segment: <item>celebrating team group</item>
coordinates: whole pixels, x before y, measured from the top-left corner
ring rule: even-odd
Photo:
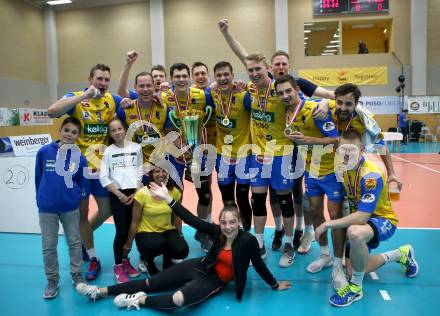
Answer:
[[[398,262],[407,277],[416,277],[419,268],[411,245],[404,245],[396,249],[375,255],[369,253],[394,234],[399,221],[389,199],[388,183],[401,187],[380,129],[372,114],[357,104],[362,92],[355,84],[346,83],[330,91],[301,78],[292,78],[288,53],[276,51],[268,62],[261,53],[249,54],[230,32],[228,19],[218,22],[220,31],[228,44],[244,65],[249,78],[248,83],[235,79],[232,65],[227,61],[219,61],[213,68],[214,83],[209,82],[209,68],[201,61],[191,66],[175,62],[170,68],[168,82],[166,69],[159,64],[134,76],[134,90],[128,89],[130,71],[139,54],[134,50],[128,52],[116,95],[108,92],[111,74],[109,66],[98,64],[89,71],[89,88],[67,94],[50,106],[48,112],[52,118],[67,114],[60,128],[60,139],[41,148],[37,155],[36,168],[37,202],[42,233],[44,266],[48,283],[43,295],[46,299],[58,295],[59,277],[56,248],[59,221],[63,225],[69,247],[71,279],[77,291],[94,299],[113,295],[117,307],[138,308],[142,306],[164,310],[168,310],[197,304],[218,293],[232,280],[235,284],[235,296],[241,301],[246,284],[247,269],[251,266],[274,291],[291,288],[290,281],[277,281],[264,262],[267,252],[264,235],[268,211],[266,205],[268,195],[275,226],[271,249],[276,252],[280,250],[279,267],[293,267],[296,253],[308,254],[315,239],[319,244],[321,254],[307,265],[307,273],[317,273],[332,266],[332,282],[335,292],[328,300],[333,306],[345,307],[363,298],[363,276],[388,263]],[[85,280],[96,280],[101,270],[101,263],[94,244],[93,231],[111,216],[114,220],[116,232],[113,244],[115,285],[102,287],[86,284],[81,271],[82,260],[90,261]],[[202,258],[186,259],[190,249],[182,233],[182,221],[196,229],[195,238],[207,254]],[[192,181],[198,194],[197,217],[180,204],[184,195],[183,178]],[[216,225],[212,220],[212,174],[215,168],[223,205]],[[379,153],[387,171],[366,155],[367,150]],[[98,211],[89,218],[89,195],[97,201]],[[132,248],[134,240],[138,251],[139,265],[135,268],[127,255],[137,256]],[[324,215],[324,196],[327,196],[328,220]],[[327,230],[331,230],[332,254],[327,239]],[[157,268],[155,259],[162,255],[162,269]],[[144,271],[148,278],[131,280],[140,276]]]

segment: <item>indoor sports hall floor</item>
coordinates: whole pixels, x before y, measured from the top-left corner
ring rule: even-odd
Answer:
[[[384,251],[409,243],[413,245],[420,268],[420,274],[415,279],[406,279],[398,264],[389,264],[372,275],[366,275],[364,286],[364,299],[347,308],[339,309],[330,306],[327,298],[334,292],[330,282],[331,268],[313,276],[305,271],[306,265],[320,253],[316,242],[310,253],[306,255],[297,255],[293,266],[286,269],[279,268],[277,264],[281,252],[268,251],[267,263],[278,280],[290,280],[293,284],[292,289],[282,292],[276,292],[269,289],[251,267],[249,271],[247,287],[242,302],[237,302],[233,293],[233,286],[229,285],[222,294],[198,306],[173,312],[178,314],[205,315],[301,315],[439,315],[440,307],[440,161],[440,143],[421,144],[414,143],[402,147],[401,152],[392,154],[396,171],[404,183],[399,202],[394,202],[394,207],[400,219],[400,228],[390,241],[383,243],[376,252]],[[131,311],[119,310],[114,306],[111,299],[105,299],[94,302],[76,293],[72,287],[69,274],[67,249],[63,237],[59,240],[59,256],[61,272],[60,288],[58,297],[47,301],[42,298],[42,291],[46,283],[42,263],[40,235],[0,233],[0,316],[17,315],[115,315],[145,313],[152,315],[163,314],[152,310]],[[103,264],[103,272],[93,284],[102,285],[109,285],[114,283],[112,268],[113,264],[112,245],[114,226],[110,223],[105,225],[95,232],[96,248]],[[195,257],[204,255],[193,237],[194,232],[192,228],[185,226],[184,232],[191,249],[190,257]],[[195,210],[196,196],[191,184],[187,184],[184,203],[190,210]],[[214,184],[214,209],[217,214],[221,204],[219,192]],[[266,245],[270,247],[273,228],[267,228],[266,233]],[[133,262],[137,264],[137,256],[133,254]],[[273,223],[270,219],[268,225]]]

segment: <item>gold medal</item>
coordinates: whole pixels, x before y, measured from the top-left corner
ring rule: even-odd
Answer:
[[[225,117],[222,121],[222,124],[226,127],[228,127],[230,123],[230,121],[227,117],[226,115]]]

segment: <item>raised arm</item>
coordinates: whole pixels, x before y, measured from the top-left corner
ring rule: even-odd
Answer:
[[[117,93],[121,96],[127,98],[129,97],[128,84],[128,79],[131,68],[133,64],[136,60],[138,56],[138,54],[135,50],[131,50],[126,53],[126,62],[124,66],[123,70],[121,74],[117,90]]]
[[[97,90],[92,84],[83,94],[77,95],[67,95],[63,97],[51,105],[48,109],[48,116],[52,118],[58,117],[68,112],[78,103],[84,100],[93,97]]]
[[[160,186],[153,182],[151,182],[149,188],[151,193],[165,201],[171,208],[174,214],[181,218],[184,222],[201,232],[209,235],[215,238],[219,230],[219,226],[211,223],[206,222],[193,215],[192,213],[171,197],[165,185]]]
[[[221,19],[218,23],[218,24],[220,31],[224,37],[229,46],[237,57],[241,60],[244,65],[245,63],[245,59],[248,55],[248,53],[245,48],[241,45],[241,43],[237,41],[229,31],[229,23],[228,19]]]

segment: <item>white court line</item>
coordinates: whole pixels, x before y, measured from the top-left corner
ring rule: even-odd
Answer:
[[[373,280],[378,280],[379,278],[375,272],[370,272],[370,275]]]
[[[393,155],[392,156],[392,157],[397,159],[402,160],[409,163],[420,167],[436,173],[440,174],[440,171],[427,167],[418,163],[416,163],[406,159]]]
[[[398,227],[399,230],[440,230],[440,228],[436,228],[424,227]]]
[[[380,293],[383,299],[383,300],[387,301],[391,301],[391,298],[386,290],[380,290]]]

